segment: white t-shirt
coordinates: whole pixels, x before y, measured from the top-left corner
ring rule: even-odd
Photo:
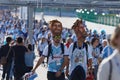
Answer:
[[[34,34],[37,35],[40,31],[40,29],[39,28],[35,28],[34,30]]]
[[[52,72],[56,72],[59,71],[59,70],[62,65],[64,58],[63,60],[64,56],[68,56],[69,54],[68,55],[68,51],[65,45],[64,48],[64,54],[62,54],[61,45],[56,46],[52,43],[52,54],[51,54],[50,54],[48,62],[48,71]],[[43,56],[48,56],[48,46],[46,46],[43,52]],[[53,58],[52,60],[52,55],[53,53]]]
[[[48,44],[47,41],[43,43],[41,43],[41,40],[38,44],[38,47],[39,51],[43,51]]]
[[[45,37],[46,37],[46,31],[44,34],[40,33],[38,36],[38,39],[41,39],[43,35]]]
[[[52,40],[52,35],[51,31],[47,31],[45,38],[49,40]],[[51,35],[50,36],[50,37],[47,36]]]
[[[81,65],[87,73],[87,55],[86,48],[84,47],[80,48],[82,49],[76,48],[75,48],[74,52],[73,49],[74,43],[72,43],[69,48],[68,53],[69,51],[69,58],[70,60],[69,71],[71,75],[72,71],[77,67],[75,66]],[[91,59],[92,57],[92,56],[89,52],[88,54],[88,59]],[[76,57],[77,58],[79,58],[79,62],[75,62]],[[89,45],[88,48],[88,53],[90,49],[89,50]]]
[[[112,55],[107,58],[104,59],[100,65],[98,71],[97,80],[109,80],[110,70],[110,65],[109,60],[113,61],[112,62],[112,69],[111,76],[111,80],[120,80],[120,52],[117,51],[119,50],[115,50]]]

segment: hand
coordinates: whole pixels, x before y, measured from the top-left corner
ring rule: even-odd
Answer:
[[[56,77],[60,77],[61,76],[61,72],[59,71],[57,72],[56,73]]]
[[[65,73],[68,78],[69,76],[69,70],[67,68]]]
[[[76,63],[79,62],[79,58],[76,58],[75,61]]]
[[[30,72],[35,73],[35,69],[34,69]]]

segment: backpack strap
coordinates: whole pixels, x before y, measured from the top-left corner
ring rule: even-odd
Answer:
[[[84,47],[85,47],[87,54],[88,52],[88,44],[86,43],[84,43]]]
[[[77,42],[74,42],[73,47],[72,54],[75,49],[76,47],[77,49]],[[84,46],[87,52],[88,52],[88,47],[87,43],[84,43]]]
[[[87,63],[88,65],[88,44],[87,43],[83,43],[84,46],[86,50],[86,53]],[[77,42],[74,42],[73,47],[72,54],[75,49],[76,47],[77,49]]]
[[[47,62],[47,64],[50,56],[50,53],[52,55],[52,59],[53,59],[52,48],[52,44],[49,44],[48,47],[48,51]],[[61,43],[61,47],[62,53],[60,54],[64,54],[64,45],[65,44]]]
[[[12,48],[11,45],[6,56],[7,59],[9,55]]]
[[[62,53],[60,54],[64,54],[64,45],[65,44],[61,43],[61,47]]]
[[[84,46],[86,50],[86,55],[87,63],[88,65],[88,44],[86,43],[84,43]]]
[[[73,43],[73,47],[72,54],[75,49],[76,47],[77,49],[77,42],[75,42]]]
[[[47,62],[48,64],[49,57],[51,53],[52,55],[52,44],[49,44],[48,47],[48,51]]]
[[[109,60],[110,68],[109,69],[109,73],[108,80],[111,80],[112,76],[112,72],[113,68],[112,64],[112,60]]]

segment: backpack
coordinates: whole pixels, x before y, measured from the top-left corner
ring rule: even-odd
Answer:
[[[86,74],[84,68],[81,66],[80,65],[76,66],[76,67],[72,72],[70,78],[70,80],[86,80]]]
[[[52,44],[49,44],[48,47],[48,51],[47,62],[47,64],[50,56],[50,54],[52,54],[52,58],[53,60],[52,48]],[[60,54],[64,54],[64,44],[62,43],[60,44],[61,46],[62,53]]]
[[[87,63],[88,65],[88,44],[87,43],[83,43],[83,47],[85,47],[86,51]],[[74,42],[73,47],[72,54],[75,49],[76,47],[77,49],[77,42]]]

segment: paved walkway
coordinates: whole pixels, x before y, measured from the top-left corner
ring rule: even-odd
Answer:
[[[36,72],[38,75],[38,77],[34,80],[47,80],[47,68],[42,65],[40,65],[36,71]],[[0,80],[1,80],[2,74],[2,68],[0,68]],[[38,56],[35,61],[35,65],[38,59]]]

